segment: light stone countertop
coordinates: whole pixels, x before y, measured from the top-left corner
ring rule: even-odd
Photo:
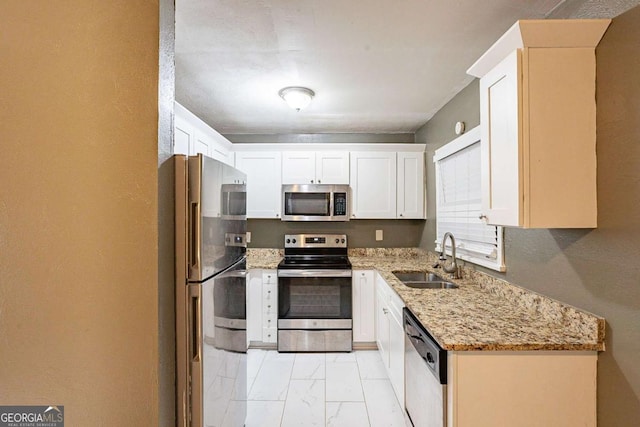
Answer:
[[[448,279],[443,270],[431,268],[437,259],[435,254],[412,248],[394,249],[349,249],[349,257],[354,269],[367,270],[377,270],[381,276],[393,289],[444,349],[460,351],[481,350],[490,351],[566,350],[604,351],[604,338],[605,320],[600,317],[469,268],[464,268],[463,279],[451,281],[459,285],[459,289],[416,289],[407,287],[394,276],[392,271],[430,271]],[[248,268],[275,269],[282,257],[282,250],[248,249]]]

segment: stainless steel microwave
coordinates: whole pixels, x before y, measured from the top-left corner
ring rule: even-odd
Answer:
[[[283,192],[282,196],[283,206],[281,218],[284,221],[348,221],[350,216],[350,189],[348,185],[301,184],[297,185],[282,185]]]

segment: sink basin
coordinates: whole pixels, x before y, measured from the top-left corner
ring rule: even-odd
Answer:
[[[429,289],[455,289],[459,287],[458,285],[447,281],[441,277],[433,273],[418,271],[394,271],[393,274],[405,285],[412,288]]]
[[[429,289],[457,289],[459,286],[451,282],[439,281],[404,281],[403,283],[404,285],[412,288]]]
[[[405,282],[445,282],[445,280],[439,276],[435,274],[426,272],[416,271],[407,272],[397,271],[392,272],[400,281]]]

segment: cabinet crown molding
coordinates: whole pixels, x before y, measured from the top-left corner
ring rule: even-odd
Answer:
[[[519,20],[498,40],[467,70],[467,74],[480,78],[487,74],[490,70],[505,58],[508,54],[517,49],[530,48],[595,48],[601,39],[611,22],[611,19],[566,19],[558,20],[549,19],[545,20]]]

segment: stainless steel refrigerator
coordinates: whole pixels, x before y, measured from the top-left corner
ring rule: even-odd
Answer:
[[[246,321],[246,175],[223,163],[200,154],[196,156],[174,155],[175,178],[176,274],[176,327],[177,409],[178,425],[186,427],[217,426],[243,426],[246,415],[246,356],[247,346]]]

